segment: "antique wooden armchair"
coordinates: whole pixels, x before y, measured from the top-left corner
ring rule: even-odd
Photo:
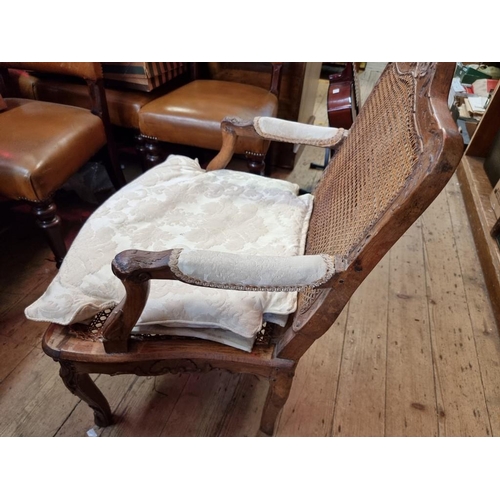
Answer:
[[[289,394],[298,361],[311,345],[330,328],[360,284],[392,246],[424,211],[448,182],[461,156],[463,143],[447,107],[447,96],[455,65],[447,63],[399,63],[388,65],[347,136],[340,130],[330,131],[334,141],[343,140],[314,193],[314,206],[308,227],[304,256],[253,256],[181,249],[159,251],[129,250],[119,253],[112,262],[113,270],[127,291],[122,301],[111,311],[99,313],[89,327],[51,324],[43,339],[44,352],[60,363],[60,374],[67,388],[89,404],[94,411],[96,425],[109,426],[113,420],[109,405],[90,377],[91,373],[151,375],[182,372],[202,372],[217,369],[238,373],[249,373],[269,379],[269,390],[262,414],[261,431],[268,436],[273,434],[276,419]],[[265,339],[258,340],[245,351],[208,340],[185,337],[188,330],[196,335],[195,328],[172,327],[163,330],[164,335],[143,335],[132,330],[146,305],[150,283],[156,280],[182,281],[203,292],[217,287],[259,293],[298,290],[298,307],[283,327],[275,326]],[[230,159],[237,135],[254,136],[257,130],[266,137],[281,140],[281,131],[290,128],[293,142],[302,130],[278,121],[262,122],[258,118],[254,124],[242,124],[235,120],[225,120],[222,126],[225,145],[209,167],[210,171],[224,167]],[[314,133],[306,132],[306,144],[319,141]],[[238,173],[247,176],[271,183],[276,180]]]
[[[55,204],[52,195],[79,169],[100,150],[106,146],[110,157],[105,167],[116,190],[126,184],[118,160],[111,131],[108,110],[102,80],[102,70],[99,63],[73,63],[69,62],[53,63],[40,62],[28,63],[0,63],[0,86],[8,92],[15,86],[8,68],[13,68],[37,71],[47,74],[70,75],[87,82],[89,98],[92,104],[89,111],[66,105],[15,97],[6,98],[7,108],[0,116],[0,195],[13,200],[23,200],[30,203],[38,224],[44,231],[59,267],[66,253],[66,249]]]

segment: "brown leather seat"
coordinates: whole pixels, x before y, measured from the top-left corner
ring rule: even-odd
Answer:
[[[196,80],[147,104],[139,111],[139,127],[142,134],[164,141],[179,144],[190,145],[213,150],[219,150],[222,144],[220,125],[224,117],[235,116],[245,120],[251,120],[257,116],[277,116],[278,100],[276,96],[265,89],[240,83],[211,80]],[[236,144],[236,153],[243,153],[250,151],[263,154],[266,148],[266,141],[257,139],[246,138]]]
[[[17,74],[10,69],[33,71],[76,77],[87,80],[89,96],[93,95],[91,111],[77,107],[16,97],[6,98],[7,108],[0,113],[0,194],[9,199],[30,201],[39,226],[44,230],[59,266],[66,252],[65,244],[61,231],[61,225],[51,195],[106,144],[111,161],[106,166],[110,178],[117,189],[126,183],[118,161],[110,128],[105,92],[102,85],[102,70],[99,63],[60,63],[0,63],[1,80],[6,89],[13,92],[22,93],[19,86],[25,74]]]
[[[237,117],[251,123],[256,116],[276,117],[278,112],[278,100],[282,63],[272,63],[271,84],[269,90],[256,86],[221,80],[197,80],[197,62],[192,69],[193,81],[143,106],[139,113],[139,129],[145,140],[146,153],[146,163],[151,167],[162,160],[162,156],[155,142],[159,141],[219,151],[222,145],[221,122],[228,117]],[[234,152],[246,155],[249,170],[260,174],[264,173],[265,165],[264,159],[271,142],[262,138],[246,137],[239,137]]]
[[[158,97],[158,93],[150,93],[124,90],[106,89],[105,91],[109,112],[110,120],[113,125],[135,129],[139,129],[139,119],[138,114],[140,109],[146,104]],[[91,109],[91,100],[86,86],[81,84],[54,80],[39,79],[35,84],[36,98],[42,101],[46,101],[53,102],[75,106],[87,109]]]
[[[16,98],[6,98],[8,109],[0,114],[0,150],[6,154],[0,154],[0,193],[11,198],[40,202],[48,198],[94,154],[107,143],[101,119],[85,110],[76,107]]]

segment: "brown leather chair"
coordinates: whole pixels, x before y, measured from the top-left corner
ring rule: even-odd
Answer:
[[[67,252],[60,228],[60,222],[52,196],[56,191],[94,155],[108,144],[110,160],[107,170],[114,186],[118,189],[125,184],[111,136],[108,112],[102,82],[102,71],[99,63],[64,63],[0,63],[1,74],[5,95],[11,95],[8,67],[75,76],[86,79],[92,102],[91,112],[76,107],[15,97],[4,98],[8,108],[0,114],[0,195],[12,200],[25,200],[31,204],[39,226],[44,230],[59,266]]]
[[[188,73],[172,79],[159,87],[149,92],[121,87],[104,89],[109,113],[109,118],[112,125],[133,132],[134,136],[133,141],[128,133],[124,135],[125,139],[124,146],[126,150],[131,151],[131,146],[135,145],[135,152],[139,154],[141,164],[144,164],[145,151],[143,138],[139,133],[139,111],[145,105],[188,81]],[[9,69],[9,76],[15,96],[51,102],[84,108],[90,110],[92,109],[92,101],[84,81],[78,78],[69,77],[65,75],[49,75],[38,73],[28,73],[22,70]],[[116,82],[110,81],[106,85],[116,85]]]
[[[164,160],[157,146],[158,141],[197,147],[217,151],[221,150],[222,142],[220,124],[227,117],[235,117],[249,121],[258,116],[276,117],[278,110],[278,100],[282,63],[272,63],[272,76],[269,90],[246,84],[226,81],[197,79],[198,71],[194,62],[193,81],[143,106],[139,112],[139,129],[145,140],[146,148],[150,153],[148,157],[150,167]],[[265,156],[271,142],[260,138],[241,138],[237,141],[235,154],[244,154],[247,159],[249,171],[262,174],[265,168]]]

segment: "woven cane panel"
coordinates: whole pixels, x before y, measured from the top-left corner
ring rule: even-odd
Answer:
[[[370,228],[376,223],[401,191],[418,160],[420,147],[414,121],[415,80],[411,74],[398,75],[393,66],[385,72],[362,108],[348,136],[331,161],[314,193],[315,199],[308,235],[306,254],[324,254],[346,256],[369,234]],[[318,292],[313,290],[299,294],[299,312],[305,312],[316,299]]]

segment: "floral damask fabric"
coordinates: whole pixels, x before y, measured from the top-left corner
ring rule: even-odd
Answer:
[[[299,144],[311,145],[321,147],[332,147],[337,144],[344,138],[346,131],[342,128],[328,127],[290,121],[272,117],[255,117],[253,123],[255,129],[260,136],[271,140]]]
[[[325,283],[333,276],[335,269],[334,259],[327,255],[273,256],[240,255],[232,253],[197,250],[176,249],[172,252],[169,262],[169,266],[176,276],[185,282],[206,287],[225,288],[236,290],[242,289],[260,291],[303,291],[311,287],[313,288]]]
[[[120,190],[95,211],[82,228],[65,258],[58,274],[43,295],[25,310],[27,318],[38,321],[47,321],[65,325],[87,321],[102,309],[116,305],[125,294],[121,281],[112,274],[111,261],[117,253],[129,249],[160,251],[174,248],[199,249],[250,255],[291,256],[303,254],[313,199],[312,195],[297,196],[298,186],[289,182],[228,170],[205,172],[197,161],[182,156],[170,156],[167,161],[144,174]],[[232,291],[198,287],[175,281],[152,280],[149,299],[137,325],[186,326],[229,330],[239,336],[241,348],[249,351],[264,319],[272,317],[278,320],[296,309],[296,293]]]

